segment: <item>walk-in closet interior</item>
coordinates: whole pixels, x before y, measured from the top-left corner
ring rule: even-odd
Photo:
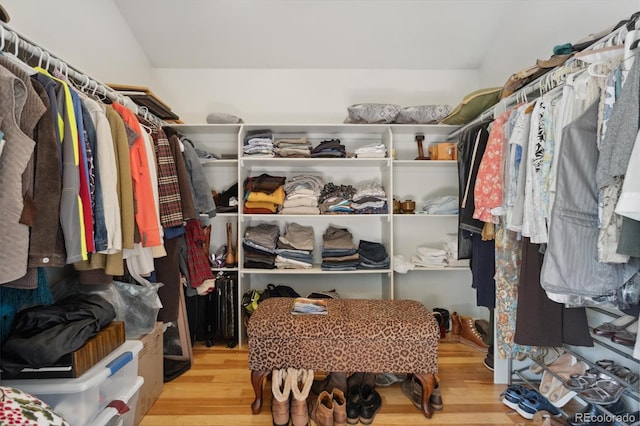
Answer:
[[[240,425],[453,424],[640,425],[640,345],[637,338],[640,309],[640,75],[640,2],[633,0],[94,0],[0,0],[0,425]]]

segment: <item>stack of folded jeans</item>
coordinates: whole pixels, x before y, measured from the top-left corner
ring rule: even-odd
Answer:
[[[358,248],[358,253],[360,257],[360,263],[358,267],[362,269],[388,269],[390,265],[390,258],[386,251],[385,247],[380,243],[363,240],[360,240]]]
[[[311,150],[311,158],[346,158],[346,147],[342,145],[340,139],[331,139],[329,140],[324,140],[318,145]]]
[[[277,243],[275,265],[279,269],[311,269],[313,262],[314,236],[313,226],[303,226],[296,223],[292,223],[286,226],[284,235],[280,236]]]
[[[274,138],[271,130],[267,129],[262,129],[260,130],[248,131],[244,138],[243,149],[244,156],[265,157],[274,157]]]
[[[278,225],[262,223],[256,226],[249,226],[246,231],[243,241],[244,257],[244,268],[270,269],[275,269],[276,247],[280,232]]]
[[[353,241],[352,235],[346,228],[337,228],[330,225],[323,236],[323,244],[321,269],[328,271],[349,271],[356,270],[360,262],[358,253]]]

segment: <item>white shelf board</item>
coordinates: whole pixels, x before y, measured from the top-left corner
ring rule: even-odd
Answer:
[[[237,167],[238,163],[238,159],[201,159],[200,162],[203,167],[219,166],[223,165],[226,166],[230,166]]]
[[[249,166],[254,165],[266,166],[270,165],[277,166],[288,166],[297,168],[302,167],[307,167],[310,165],[316,166],[341,167],[372,167],[389,166],[391,159],[386,157],[384,158],[280,158],[276,157],[272,158],[256,157],[253,158],[245,156],[240,159],[240,164]]]
[[[456,214],[420,214],[414,213],[416,214],[394,214],[394,220],[402,219],[407,218],[456,218],[459,216]]]
[[[362,275],[367,274],[369,275],[374,274],[378,275],[379,274],[391,273],[392,269],[360,269],[353,271],[326,271],[321,269],[320,265],[315,264],[311,269],[263,269],[243,268],[241,272],[244,274],[271,274],[276,275],[280,274],[293,275],[307,275],[330,274],[355,274]]]
[[[452,167],[457,164],[457,160],[393,160],[394,167],[402,166],[403,167]]]

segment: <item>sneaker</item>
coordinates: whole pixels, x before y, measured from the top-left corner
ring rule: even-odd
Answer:
[[[516,411],[523,417],[527,419],[532,420],[535,414],[539,411],[546,410],[551,416],[558,416],[562,413],[543,396],[538,392],[534,390],[531,390],[525,394],[516,407]]]
[[[514,410],[517,410],[518,405],[522,399],[530,390],[530,389],[518,384],[514,384],[505,389],[505,390],[502,394],[502,401],[505,405]]]

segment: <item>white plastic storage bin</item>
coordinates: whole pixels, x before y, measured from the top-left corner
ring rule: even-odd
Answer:
[[[114,351],[78,378],[64,379],[35,379],[2,381],[3,385],[14,387],[36,396],[51,406],[54,411],[65,418],[72,426],[92,425],[91,420],[112,401],[125,391],[132,388],[136,383],[138,367],[138,355],[143,346],[141,342],[137,340],[127,341]]]
[[[134,386],[129,389],[124,389],[123,392],[113,401],[121,401],[125,403],[128,411],[121,413],[122,409],[120,409],[110,403],[90,423],[93,426],[134,426],[135,416],[140,390],[144,382],[144,377],[138,376]]]

